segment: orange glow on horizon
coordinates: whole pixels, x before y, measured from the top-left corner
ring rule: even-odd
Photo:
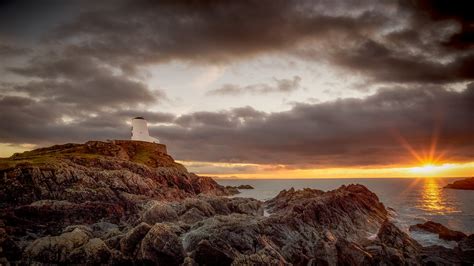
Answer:
[[[428,177],[432,178],[439,177],[468,177],[474,175],[474,161],[463,163],[453,163],[438,165],[433,165],[425,168],[422,166],[398,165],[381,167],[338,167],[300,169],[286,167],[282,165],[271,165],[253,164],[231,163],[199,162],[185,161],[178,161],[183,164],[191,171],[203,175],[212,176],[218,178],[264,179],[300,179],[323,178],[411,178]],[[253,170],[243,172],[239,171],[243,167],[248,167]]]

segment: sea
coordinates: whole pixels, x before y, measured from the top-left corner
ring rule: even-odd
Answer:
[[[456,246],[456,242],[442,240],[435,234],[420,232],[410,232],[408,229],[410,225],[432,221],[440,223],[453,230],[461,231],[467,234],[474,234],[474,191],[465,190],[443,189],[445,185],[462,178],[362,178],[340,179],[319,179],[216,179],[218,183],[225,186],[236,186],[244,184],[252,185],[255,189],[243,190],[236,197],[249,197],[261,200],[268,200],[277,195],[281,190],[293,188],[297,189],[308,188],[313,188],[325,191],[336,189],[342,185],[355,184],[362,184],[375,193],[386,207],[393,209],[391,218],[394,223],[422,245],[426,246],[435,244],[450,247]]]

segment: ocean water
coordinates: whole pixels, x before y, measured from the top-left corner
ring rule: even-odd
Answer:
[[[249,197],[261,200],[267,200],[277,195],[281,190],[293,187],[296,189],[313,188],[325,191],[336,189],[342,185],[355,184],[362,184],[375,193],[384,205],[395,210],[393,220],[397,226],[408,233],[415,239],[423,245],[437,244],[453,248],[457,243],[438,239],[437,235],[433,234],[408,231],[408,226],[425,222],[429,220],[440,223],[451,229],[461,231],[467,234],[474,234],[474,191],[443,189],[445,185],[460,178],[354,178],[352,179],[226,179],[218,179],[218,183],[225,186],[229,185],[234,186],[245,184],[251,185],[256,189],[250,190],[242,190],[238,197]]]

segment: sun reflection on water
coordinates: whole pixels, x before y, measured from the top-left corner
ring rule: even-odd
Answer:
[[[457,212],[456,208],[454,208],[447,202],[445,197],[443,194],[443,190],[442,186],[437,179],[433,178],[427,178],[424,182],[421,201],[419,207],[424,210],[427,211],[438,214],[444,214],[448,213]]]

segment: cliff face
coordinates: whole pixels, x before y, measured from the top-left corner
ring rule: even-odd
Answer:
[[[138,211],[140,204],[151,199],[174,200],[205,193],[221,195],[226,191],[210,178],[200,177],[187,171],[183,166],[175,162],[172,157],[165,153],[164,145],[135,141],[125,141],[107,142],[91,141],[84,144],[65,144],[18,154],[6,159],[0,159],[0,218],[7,227],[15,223],[19,235],[23,234],[23,230],[44,228],[45,233],[54,233],[65,225],[77,223],[91,223],[106,218],[117,221],[124,217],[131,217]]]

